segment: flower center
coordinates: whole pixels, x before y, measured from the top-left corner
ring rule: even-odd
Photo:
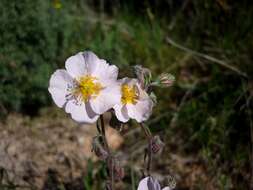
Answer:
[[[90,76],[90,75],[80,77],[77,81],[78,81],[77,93],[79,94],[80,92],[82,100],[85,102],[87,102],[90,98],[94,98],[98,95],[100,91],[103,87],[102,86],[99,82],[96,82],[97,78],[95,77]]]
[[[121,101],[123,104],[136,104],[138,99],[138,95],[137,90],[135,86],[131,87],[127,85],[122,85],[121,90],[122,94]]]

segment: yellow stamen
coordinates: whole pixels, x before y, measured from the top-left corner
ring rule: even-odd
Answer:
[[[122,85],[121,89],[122,95],[121,102],[124,104],[136,104],[138,99],[138,94],[135,86],[131,87],[127,85]]]
[[[80,77],[77,81],[78,81],[78,89],[76,89],[76,93],[81,94],[81,97],[84,102],[88,101],[90,98],[94,98],[98,95],[100,91],[103,87],[102,86],[99,82],[96,82],[97,78],[95,77],[90,76],[90,75]]]

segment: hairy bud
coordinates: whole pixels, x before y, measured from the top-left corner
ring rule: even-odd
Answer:
[[[162,150],[165,145],[161,140],[159,136],[157,135],[153,137],[152,136],[151,143],[151,149],[153,154],[156,154],[162,151]]]
[[[172,86],[173,82],[174,84],[175,78],[172,74],[166,73],[161,73],[163,74],[159,75],[158,79],[160,83],[161,86],[164,87],[168,87]]]
[[[153,86],[164,87],[164,88],[172,86],[173,82],[174,84],[175,78],[172,74],[167,73],[163,73],[161,74],[160,74],[156,80],[149,85]]]
[[[169,175],[168,177],[167,175],[168,186],[171,190],[172,189],[176,188],[177,183],[175,178],[173,176]]]

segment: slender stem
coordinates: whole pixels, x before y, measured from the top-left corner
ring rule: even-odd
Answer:
[[[144,130],[146,138],[147,138],[148,142],[148,160],[146,168],[147,170],[148,175],[150,175],[150,171],[152,167],[152,135],[150,131],[142,124],[144,123],[140,123],[141,128]]]
[[[148,156],[147,171],[147,172],[150,177],[150,172],[152,168],[152,144],[151,140],[149,140],[148,149]]]
[[[151,132],[148,130],[147,129],[143,124],[144,123],[140,123],[140,125],[144,132],[147,139],[149,140],[152,136]]]
[[[101,133],[101,131],[98,120],[96,123],[97,130],[100,135]]]
[[[106,138],[105,131],[105,127],[104,122],[103,115],[100,116],[101,125],[101,129],[102,135],[106,150],[107,150],[110,155],[110,151],[108,143]]]
[[[101,129],[103,141],[107,152],[108,152],[108,156],[109,155],[107,159],[107,166],[109,171],[110,179],[110,190],[114,190],[115,189],[114,186],[114,174],[113,169],[114,165],[111,152],[107,141],[105,131],[105,127],[103,115],[100,116],[101,125]]]

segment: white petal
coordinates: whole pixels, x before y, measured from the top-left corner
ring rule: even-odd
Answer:
[[[58,107],[63,107],[66,102],[66,97],[65,97],[68,92],[67,91],[67,87],[73,83],[73,79],[72,78],[66,71],[67,70],[60,69],[62,70],[56,70],[52,75],[50,79],[49,86],[49,88],[48,89],[55,103]]]
[[[171,188],[170,187],[166,187],[161,190],[171,190]]]
[[[87,66],[87,70],[89,74],[99,79],[99,80],[102,84],[107,85],[114,81],[116,81],[118,76],[118,69],[117,67],[113,65],[109,65],[105,60],[101,59],[98,58],[93,52],[89,51],[85,51],[83,54],[85,62]]]
[[[110,83],[115,82],[117,80],[118,74],[118,68],[114,65],[110,65],[108,64],[103,60],[102,59],[98,65],[97,69],[92,73],[92,76],[94,76],[99,79],[99,80],[102,84],[106,86],[106,85],[110,85]]]
[[[73,78],[77,78],[83,75],[87,74],[87,64],[86,66],[84,56],[82,52],[79,52],[79,53],[75,55],[70,57],[66,60],[65,65],[67,71]]]
[[[83,54],[83,58],[84,56],[85,63],[87,66],[87,70],[89,74],[92,74],[98,70],[101,65],[99,64],[102,62],[103,62],[107,63],[103,60],[98,58],[96,54],[95,54],[91,51],[84,51]]]
[[[111,80],[113,81],[117,80],[119,70],[118,67],[117,67],[114,65],[109,65],[107,68],[106,73],[105,71],[104,79],[107,80]]]
[[[94,114],[92,113],[94,113],[89,107],[87,104],[81,103],[81,105],[76,105],[74,101],[75,100],[72,100],[68,101],[65,107],[65,110],[66,112],[71,114],[71,116],[75,121],[85,123],[93,123],[97,120],[99,116]],[[93,115],[93,117],[90,116]]]
[[[100,114],[102,114],[115,106],[115,105],[120,103],[121,94],[120,93],[120,87],[117,82],[115,84],[105,87],[105,89],[101,90],[98,95],[98,96],[92,99],[90,99],[90,103],[91,107],[95,113]]]
[[[94,112],[92,108],[91,107],[90,102],[86,102],[85,105],[85,106],[87,113],[88,117],[91,118],[98,116],[98,114]]]
[[[105,67],[105,65],[100,67],[100,69],[95,73],[94,74],[100,81],[102,84],[103,85],[110,85],[111,83],[116,81],[118,76],[118,68],[114,65],[108,65],[108,63]]]
[[[131,104],[127,104],[126,106],[127,106],[128,115],[131,116],[129,117],[134,119],[139,123],[144,121],[148,119],[152,112],[153,103],[151,99],[144,99],[146,100],[141,100],[136,103],[135,105]]]
[[[149,177],[145,177],[147,178],[143,178],[140,182],[138,186],[138,189],[136,190],[149,190],[147,184],[147,180],[148,182]]]
[[[115,111],[115,114],[118,120],[125,123],[126,122],[130,119],[127,113],[127,109],[126,106],[125,106],[120,103],[121,104],[118,104],[113,107]]]
[[[147,183],[148,189],[151,190],[161,190],[160,184],[159,184],[158,180],[152,177],[149,177]]]
[[[159,184],[158,180],[154,179],[156,178],[151,177],[147,177],[143,179],[140,182],[137,190],[161,190],[160,184]]]

